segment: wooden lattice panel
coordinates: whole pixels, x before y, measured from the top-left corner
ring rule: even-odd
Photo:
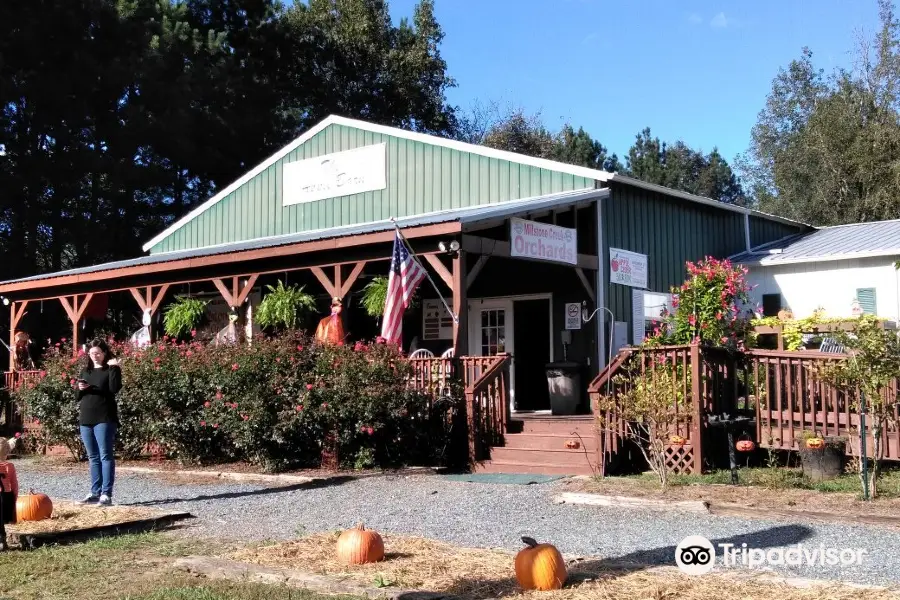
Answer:
[[[682,446],[670,446],[666,448],[666,466],[671,474],[685,475],[693,473],[693,448]]]

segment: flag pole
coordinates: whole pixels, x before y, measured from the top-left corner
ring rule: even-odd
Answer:
[[[410,255],[422,269],[426,276],[438,295],[442,303],[447,311],[451,316],[455,324],[459,323],[458,317],[449,306],[435,283],[431,277],[426,267],[420,262],[415,254],[412,250],[411,246],[403,234],[394,217],[391,217],[390,220],[393,224],[397,233],[400,237],[402,242],[406,245],[410,252]]]

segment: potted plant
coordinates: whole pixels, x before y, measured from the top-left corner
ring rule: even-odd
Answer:
[[[316,305],[314,297],[304,291],[304,286],[286,286],[280,279],[275,286],[267,285],[268,292],[256,311],[256,321],[262,328],[295,329],[302,324],[306,316],[315,311]]]

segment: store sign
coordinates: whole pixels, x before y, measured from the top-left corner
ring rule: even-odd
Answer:
[[[423,340],[447,340],[453,338],[453,318],[442,301],[435,299],[424,299],[423,304]]]
[[[577,265],[577,243],[576,230],[543,223],[514,218],[510,219],[510,256],[564,263]]]
[[[609,248],[610,260],[609,264],[610,278],[610,282],[640,288],[648,288],[648,259],[647,255],[640,254],[614,248]]]
[[[351,195],[371,191],[386,189],[386,144],[382,143],[283,164],[283,206],[312,202],[324,199]]]
[[[565,303],[565,326],[566,330],[580,330],[582,325],[581,310],[581,305],[578,303]]]

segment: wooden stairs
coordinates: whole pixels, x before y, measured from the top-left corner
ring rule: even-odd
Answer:
[[[545,414],[520,414],[510,415],[504,436],[504,445],[490,447],[490,459],[477,464],[475,471],[490,473],[512,473],[550,475],[593,475],[599,473],[598,431],[594,415],[556,416]]]

